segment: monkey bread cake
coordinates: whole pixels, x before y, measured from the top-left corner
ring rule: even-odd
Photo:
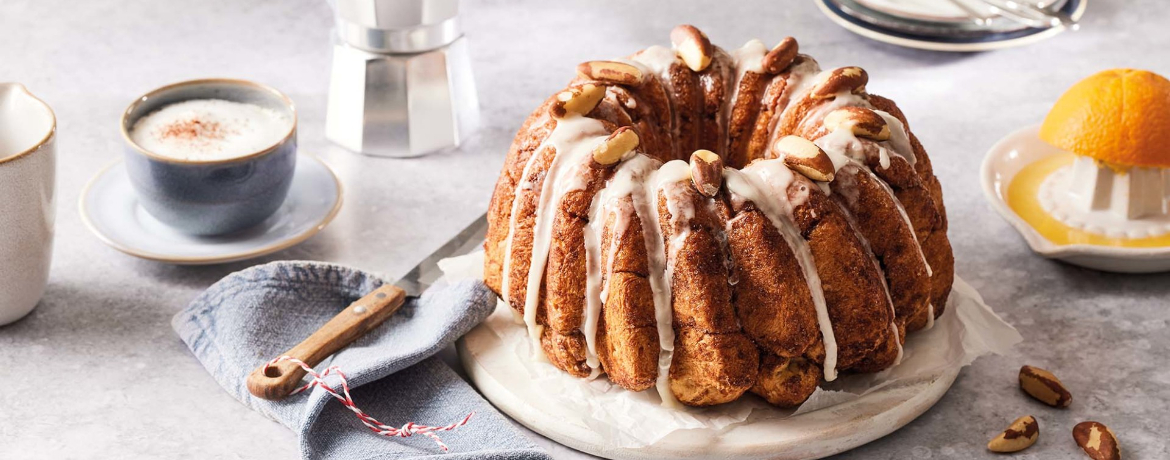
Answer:
[[[536,356],[577,377],[601,377],[634,392],[655,388],[665,405],[707,406],[734,401],[749,391],[780,407],[799,406],[823,381],[832,381],[842,372],[876,372],[898,364],[907,333],[931,326],[946,304],[953,278],[953,262],[941,189],[927,155],[894,102],[866,91],[867,72],[855,66],[823,71],[789,36],[770,50],[757,39],[732,52],[713,46],[700,30],[685,24],[671,31],[672,48],[653,46],[623,59],[582,63],[577,78],[531,113],[514,139],[492,197],[485,251],[485,281],[523,319]]]

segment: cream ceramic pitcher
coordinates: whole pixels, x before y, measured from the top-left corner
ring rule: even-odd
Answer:
[[[11,323],[31,312],[44,294],[48,278],[54,232],[55,210],[55,146],[56,118],[50,107],[34,96],[22,85],[15,83],[0,83],[0,325]]]

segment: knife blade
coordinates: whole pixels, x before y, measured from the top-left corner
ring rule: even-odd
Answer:
[[[417,264],[400,279],[392,283],[404,290],[408,296],[417,297],[442,276],[442,272],[438,265],[438,261],[451,257],[470,253],[480,246],[486,236],[487,226],[486,212],[473,221],[462,230]]]

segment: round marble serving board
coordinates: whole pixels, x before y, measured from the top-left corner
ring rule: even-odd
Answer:
[[[959,373],[960,367],[948,368],[912,384],[881,388],[854,400],[819,410],[783,418],[756,420],[754,414],[747,421],[722,430],[696,429],[674,431],[656,443],[640,448],[619,447],[586,426],[584,418],[590,415],[571,411],[544,394],[514,353],[516,347],[482,323],[458,341],[457,348],[463,366],[476,387],[494,406],[533,431],[571,448],[597,456],[613,459],[721,459],[733,460],[821,458],[849,450],[882,437],[909,423],[934,405],[950,387]]]

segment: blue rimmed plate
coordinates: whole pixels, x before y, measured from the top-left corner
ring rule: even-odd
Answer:
[[[861,36],[886,43],[912,48],[938,51],[957,52],[968,52],[985,51],[1025,45],[1056,36],[1067,29],[1064,27],[1040,28],[1027,28],[1011,31],[974,34],[939,35],[924,33],[915,33],[882,26],[860,18],[852,14],[836,0],[814,0],[823,13],[839,25]],[[1079,20],[1085,11],[1088,0],[1068,0],[1059,11],[1068,15],[1074,20]]]

